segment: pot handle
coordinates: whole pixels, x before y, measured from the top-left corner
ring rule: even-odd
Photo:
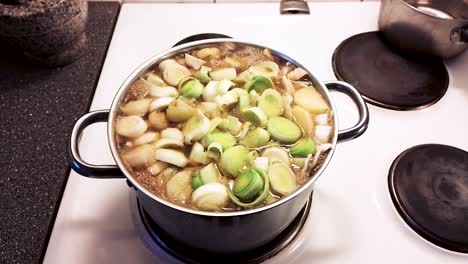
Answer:
[[[87,113],[77,120],[73,128],[69,144],[68,151],[69,158],[71,162],[71,166],[73,170],[82,175],[87,177],[94,178],[104,179],[117,178],[126,178],[122,172],[117,165],[95,165],[88,163],[82,159],[79,150],[78,146],[81,135],[84,129],[90,125],[97,122],[106,122],[108,118],[109,114],[109,110],[100,110]]]
[[[451,36],[452,40],[459,42],[463,42],[468,43],[468,27],[464,27],[466,28],[458,28],[453,30]]]
[[[339,81],[329,81],[325,83],[326,87],[331,91],[335,91],[343,93],[349,96],[357,106],[359,113],[359,120],[357,124],[350,128],[338,130],[338,142],[344,142],[358,137],[363,134],[366,130],[368,126],[369,120],[369,112],[366,104],[364,100],[358,91],[351,85],[345,82]]]

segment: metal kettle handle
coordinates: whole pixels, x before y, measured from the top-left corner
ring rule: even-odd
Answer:
[[[81,135],[84,129],[90,125],[97,122],[107,122],[109,114],[109,110],[100,110],[87,113],[77,120],[73,128],[70,141],[69,140],[68,154],[71,164],[72,169],[78,173],[84,176],[92,178],[106,179],[115,178],[126,178],[122,172],[117,165],[94,165],[87,162],[83,160],[80,154],[78,146]]]
[[[357,106],[359,114],[359,119],[356,125],[350,128],[338,130],[338,142],[343,142],[354,139],[362,135],[367,129],[369,121],[369,113],[367,105],[359,92],[351,85],[345,82],[339,81],[329,81],[325,83],[326,87],[331,91],[341,92],[349,96]]]

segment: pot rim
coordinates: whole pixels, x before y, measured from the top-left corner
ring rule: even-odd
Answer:
[[[462,22],[468,22],[468,19],[458,18],[457,17],[451,18],[440,17],[432,15],[428,13],[422,11],[416,7],[409,3],[405,0],[396,0],[402,3],[406,6],[420,14],[428,17],[445,21]],[[429,4],[428,6],[430,6]]]
[[[327,167],[334,153],[338,135],[338,119],[336,113],[336,108],[324,83],[315,77],[305,66],[281,52],[266,46],[246,41],[224,38],[215,38],[190,42],[179,46],[173,47],[151,57],[144,62],[129,75],[120,87],[113,100],[110,110],[108,119],[107,132],[108,140],[112,155],[118,166],[128,180],[139,190],[154,200],[171,208],[187,213],[201,216],[218,217],[229,217],[253,214],[268,210],[281,205],[293,199],[301,193],[307,190],[319,177]],[[270,50],[272,54],[292,63],[293,64],[306,70],[313,83],[315,88],[319,89],[324,98],[329,105],[333,114],[333,131],[332,146],[321,166],[307,182],[293,193],[271,204],[257,208],[231,212],[212,212],[190,209],[165,200],[150,192],[137,181],[128,171],[120,157],[115,139],[114,121],[118,111],[118,106],[130,85],[138,78],[152,68],[161,61],[175,55],[192,49],[198,47],[208,46],[214,44],[227,43],[225,42],[243,45],[247,45],[263,49],[266,48]]]

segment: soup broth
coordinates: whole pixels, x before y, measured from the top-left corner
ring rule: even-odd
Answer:
[[[163,61],[132,83],[120,104],[115,124],[116,140],[120,156],[129,172],[145,188],[161,198],[184,207],[207,211],[233,211],[260,207],[274,202],[292,193],[306,183],[322,164],[330,148],[334,130],[333,114],[327,102],[313,84],[306,71],[274,55],[268,50],[246,45],[226,43],[202,48],[196,48]]]

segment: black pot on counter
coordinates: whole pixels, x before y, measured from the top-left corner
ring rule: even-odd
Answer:
[[[314,183],[325,169],[332,157],[334,150],[334,146],[338,143],[358,137],[366,130],[369,118],[367,106],[358,92],[349,84],[338,81],[324,83],[320,81],[308,70],[309,76],[314,85],[329,104],[333,113],[337,113],[336,109],[331,100],[329,90],[347,94],[357,106],[360,116],[359,121],[354,127],[338,131],[338,122],[335,116],[333,123],[334,130],[332,142],[333,148],[328,153],[322,165],[311,177],[307,183],[293,193],[267,206],[258,208],[234,212],[211,212],[199,211],[179,206],[162,199],[145,189],[140,183],[136,181],[125,167],[123,162],[119,155],[115,138],[115,119],[118,113],[119,105],[124,97],[127,90],[133,82],[163,60],[176,54],[183,53],[194,48],[202,48],[210,45],[222,43],[234,43],[238,45],[248,45],[263,49],[267,47],[246,42],[229,39],[211,39],[193,42],[172,48],[147,60],[128,77],[115,96],[110,110],[104,110],[87,113],[77,121],[72,132],[69,151],[73,169],[82,175],[94,178],[127,178],[136,191],[142,206],[151,218],[159,227],[176,240],[188,246],[209,252],[220,253],[235,253],[249,251],[257,248],[276,238],[295,219],[310,197]],[[92,165],[84,161],[80,156],[78,149],[79,138],[84,128],[95,122],[108,122],[107,129],[110,149],[117,165]],[[307,68],[285,55],[268,47],[273,54],[286,60],[299,67]]]

